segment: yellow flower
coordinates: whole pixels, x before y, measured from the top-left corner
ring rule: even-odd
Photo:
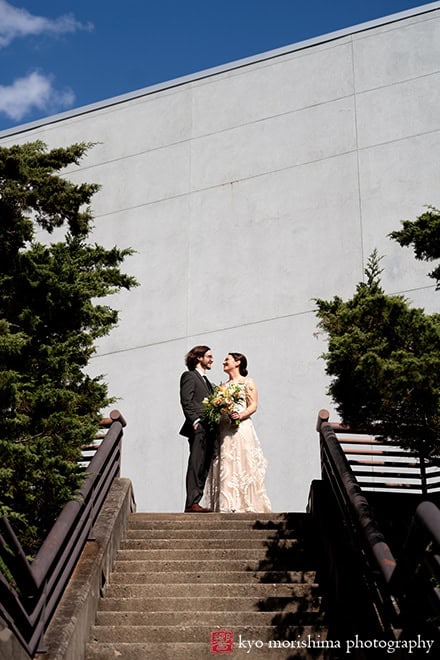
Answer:
[[[236,384],[222,384],[215,387],[213,394],[203,400],[205,411],[206,420],[212,428],[216,427],[219,423],[222,415],[230,415],[236,409],[235,406],[244,401],[244,393],[242,388]],[[234,420],[233,423],[237,425],[240,423],[240,420]]]

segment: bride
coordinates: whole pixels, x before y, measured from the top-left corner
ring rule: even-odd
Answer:
[[[251,417],[257,410],[258,398],[257,388],[253,380],[247,377],[247,359],[243,354],[234,352],[228,354],[223,363],[224,372],[230,377],[225,386],[237,391],[237,385],[241,392],[240,400],[234,407],[234,411],[229,415],[223,415],[220,421],[214,456],[207,479],[204,494],[205,505],[216,512],[271,512],[271,506],[264,483],[267,462],[263,454]]]

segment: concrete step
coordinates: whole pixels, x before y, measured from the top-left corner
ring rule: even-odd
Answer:
[[[178,597],[191,598],[210,597],[214,595],[218,597],[230,597],[236,593],[236,585],[230,583],[208,584],[193,584],[189,592],[187,584],[156,584],[109,584],[105,589],[104,599],[111,598],[151,598],[155,597],[166,598],[174,598]],[[306,597],[314,590],[315,585],[296,583],[242,583],[239,588],[240,597],[269,598],[285,596],[292,597]]]
[[[270,611],[236,610],[206,611],[191,610],[173,611],[168,610],[151,612],[126,610],[128,611],[102,611],[97,614],[96,624],[100,626],[175,626],[179,625],[194,626],[194,621],[199,625],[211,626],[212,628],[225,627],[232,627],[236,628],[242,626],[256,625],[261,626],[276,625],[279,616],[278,612]],[[320,615],[320,599],[316,599],[307,613],[307,621],[304,620],[304,613],[301,609],[299,601],[289,603],[283,613],[285,621],[289,615],[289,624],[295,624],[318,623]]]
[[[143,611],[147,612],[168,611],[197,611],[202,609],[207,612],[214,611],[235,611],[239,610],[250,611],[283,611],[291,607],[296,608],[301,607],[303,612],[321,596],[318,592],[310,592],[306,601],[302,595],[296,597],[283,595],[279,595],[260,598],[252,596],[232,595],[228,597],[212,595],[208,596],[193,598],[186,596],[175,597],[171,596],[117,597],[118,598],[108,597],[104,598],[100,605],[100,611]]]
[[[130,523],[129,529],[134,530],[186,530],[194,529],[211,530],[235,530],[239,531],[246,530],[266,531],[270,533],[283,534],[287,531],[296,533],[302,535],[303,525],[287,526],[270,521],[265,521],[253,522],[250,520],[237,520],[233,519],[222,523],[209,514],[201,514],[193,517],[175,521],[171,520],[136,520]]]
[[[264,560],[267,556],[266,548],[264,546],[257,548],[232,548],[204,549],[200,548],[196,550],[198,560],[202,562],[206,560],[214,560],[218,561],[225,560],[240,560],[244,561],[249,560]],[[117,554],[117,561],[143,561],[160,560],[165,561],[180,560],[184,560],[195,554],[187,549],[165,549],[120,550]]]
[[[310,527],[310,522],[305,516],[293,519],[283,519],[281,515],[277,517],[268,517],[272,514],[262,514],[258,516],[245,514],[162,514],[162,517],[157,517],[152,514],[137,513],[139,514],[131,514],[129,522],[129,529],[133,530],[138,529],[148,530],[161,529],[233,529],[241,530],[246,529],[263,530],[282,533],[287,530],[296,531],[301,534]]]
[[[177,583],[183,583],[187,584],[196,583],[226,583],[237,584],[254,582],[259,583],[275,582],[306,583],[310,584],[315,582],[316,575],[316,571],[273,571],[269,572],[259,571],[243,571],[239,570],[235,571],[228,570],[223,572],[217,571],[196,571],[192,572],[188,571],[184,572],[180,571],[125,572],[118,571],[113,572],[111,579],[111,584],[128,584]]]
[[[281,512],[259,513],[247,512],[249,513],[201,513],[167,512],[135,512],[130,514],[129,521],[130,528],[133,522],[146,521],[171,521],[173,522],[182,520],[187,521],[199,519],[208,520],[217,520],[224,524],[229,521],[246,521],[254,524],[260,522],[269,522],[289,524],[302,522],[309,523],[309,514],[302,512]]]
[[[293,568],[295,570],[313,570],[315,563],[304,560],[302,563],[296,562],[294,568],[290,563],[286,561],[284,566],[281,561],[276,563],[254,560],[220,559],[216,560],[214,559],[201,561],[196,559],[188,559],[186,560],[155,560],[117,561],[114,565],[114,570],[124,572],[161,572],[165,571],[176,572],[186,571],[193,572],[236,571],[240,570],[246,572],[264,571],[270,573],[275,570],[287,572]]]
[[[187,527],[177,529],[172,527],[165,528],[161,527],[148,529],[140,528],[128,529],[126,537],[127,540],[156,539],[225,539],[223,540],[234,539],[240,540],[249,539],[258,539],[275,542],[282,539],[299,538],[300,536],[296,530],[283,530],[283,533],[276,530],[253,529],[249,526],[237,528],[227,528],[216,527],[208,529],[202,528]]]
[[[210,641],[189,643],[185,642],[143,643],[88,643],[87,648],[87,660],[204,660],[219,658],[247,659],[270,660],[274,658],[278,660],[322,660],[328,656],[328,651],[323,650],[326,643],[332,649],[331,642],[325,642],[325,630],[320,636],[317,632],[309,641],[307,637],[289,642],[284,640],[271,642],[272,646],[267,642],[234,636],[233,652],[224,652],[212,651]],[[253,644],[251,648],[246,643]],[[303,643],[303,647],[297,645]]]
[[[100,642],[127,642],[134,643],[157,642],[184,642],[205,642],[211,639],[211,632],[217,629],[210,625],[195,625],[173,626],[171,630],[169,626],[152,625],[148,626],[126,626],[122,625],[114,626],[96,626],[92,627],[91,641]],[[234,638],[239,639],[240,634],[244,639],[259,640],[266,642],[276,639],[279,634],[278,627],[270,625],[247,625],[245,626],[234,626]],[[285,628],[283,640],[296,640],[309,635],[314,636],[317,627],[302,625],[298,626],[292,625]]]
[[[220,549],[239,550],[243,549],[267,551],[268,547],[277,551],[290,550],[294,547],[298,547],[301,542],[296,539],[284,539],[270,542],[267,538],[256,539],[249,534],[248,538],[239,539],[209,538],[202,539],[198,538],[179,539],[173,538],[149,539],[130,539],[122,542],[120,552],[124,551],[145,550],[197,550],[210,550],[217,551]]]

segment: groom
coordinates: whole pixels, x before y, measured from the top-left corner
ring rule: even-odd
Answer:
[[[186,478],[186,490],[187,494],[185,506],[185,512],[210,512],[210,509],[203,508],[200,504],[213,453],[213,438],[204,420],[203,399],[211,394],[213,390],[212,386],[206,376],[206,371],[210,370],[213,362],[213,356],[211,350],[208,346],[195,346],[188,353],[185,360],[188,370],[182,374],[180,381],[180,400],[185,417],[185,421],[179,433],[188,438],[190,451]]]

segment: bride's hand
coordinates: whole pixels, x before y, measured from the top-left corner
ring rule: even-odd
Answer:
[[[241,418],[240,412],[234,411],[230,414],[230,418],[233,420],[240,420]]]

